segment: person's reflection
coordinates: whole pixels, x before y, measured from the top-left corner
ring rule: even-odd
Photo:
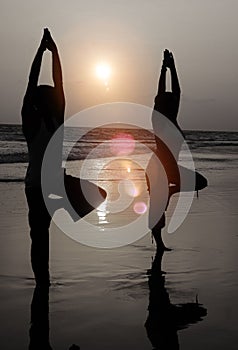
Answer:
[[[50,344],[49,337],[49,287],[47,286],[41,287],[43,286],[37,286],[34,291],[31,306],[31,324],[29,333],[30,341],[28,349],[31,350],[53,350]],[[74,344],[68,350],[80,350],[80,347]]]
[[[165,280],[164,273],[161,269],[161,263],[164,251],[158,250],[154,259],[151,270],[149,270],[149,281],[148,279],[150,293],[149,296],[149,304],[148,309],[149,313],[145,325],[148,337],[152,345],[154,350],[158,349],[163,350],[175,350],[179,349],[179,345],[177,331],[188,327],[190,324],[199,322],[207,313],[206,309],[200,304],[198,302],[194,303],[179,304],[175,305],[171,304],[168,292],[165,287]]]
[[[31,325],[29,333],[30,339],[29,350],[34,350],[41,349],[52,350],[49,340],[49,286],[43,287],[36,287],[33,296],[31,306]]]

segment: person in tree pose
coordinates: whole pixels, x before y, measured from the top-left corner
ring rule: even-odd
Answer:
[[[51,219],[44,202],[41,186],[41,167],[45,151],[52,136],[55,132],[64,122],[64,116],[65,102],[62,79],[62,71],[58,51],[55,43],[48,29],[44,29],[44,33],[31,67],[29,80],[23,102],[22,113],[22,124],[23,132],[27,142],[29,158],[29,163],[25,179],[25,190],[29,211],[28,216],[30,228],[31,244],[31,263],[37,285],[50,285],[49,268],[49,228]],[[54,86],[44,85],[38,85],[39,76],[43,54],[48,49],[52,54],[53,80]],[[63,128],[62,128],[61,139],[56,150],[54,162],[56,166],[55,172],[62,172],[62,156],[63,134]]]
[[[27,142],[29,157],[29,163],[25,179],[25,189],[29,210],[28,216],[29,220],[31,241],[31,259],[32,267],[37,285],[50,285],[49,266],[49,229],[51,217],[56,209],[63,208],[67,210],[73,220],[77,221],[98,206],[106,198],[106,192],[101,188],[87,180],[68,175],[62,165],[62,161],[64,130],[64,119],[65,101],[62,78],[62,71],[57,47],[48,29],[44,29],[44,33],[40,44],[32,64],[27,89],[24,97],[22,111],[22,128]],[[57,195],[60,199],[54,200],[53,206],[51,201],[51,208],[49,213],[45,204],[43,195],[41,182],[42,164],[46,149],[52,137],[57,130],[57,135],[53,145],[53,153],[49,169],[44,169],[47,173],[46,179],[50,178],[50,187],[47,191],[47,195],[53,194]],[[52,54],[52,74],[54,86],[44,85],[38,85],[39,76],[43,54],[48,49]],[[89,203],[84,195],[81,187],[82,183],[84,187],[91,195],[93,202]]]
[[[155,172],[156,166],[155,158],[157,157],[163,165],[168,181],[169,186],[168,191],[168,197],[166,209],[169,203],[170,197],[175,193],[180,192],[180,174],[187,176],[188,187],[181,189],[187,191],[199,190],[207,186],[207,181],[202,175],[197,172],[190,171],[190,170],[178,165],[177,161],[184,137],[183,132],[178,124],[177,118],[179,109],[181,91],[173,55],[167,48],[164,52],[164,56],[160,75],[157,94],[154,101],[154,109],[152,115],[152,122],[156,144],[156,157],[152,157],[147,169],[147,183],[150,194],[150,208],[152,213],[152,206],[157,206],[158,200],[154,195],[154,188],[159,186],[158,179],[159,175]],[[165,215],[164,212],[156,224],[148,222],[157,245],[157,249],[164,251],[172,250],[165,246],[162,237],[162,229],[165,225]],[[171,151],[162,140],[162,138],[158,137],[166,131],[167,124],[165,129],[163,124],[165,120],[161,119],[160,114],[167,118],[170,122],[174,124],[178,131],[173,140],[173,154]],[[170,71],[171,81],[171,91],[167,91],[166,86],[166,75],[168,69]],[[193,188],[189,187],[189,177],[195,177],[195,187]]]

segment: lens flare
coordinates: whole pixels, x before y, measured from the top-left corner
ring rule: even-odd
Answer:
[[[139,185],[136,185],[133,181],[129,180],[127,182],[126,181],[124,185],[125,187],[125,191],[129,196],[134,198],[139,196],[141,192],[139,188]]]
[[[138,202],[136,203],[135,203],[133,208],[135,213],[141,215],[146,213],[147,209],[147,205],[143,202]]]
[[[128,133],[118,133],[111,141],[111,146],[110,146],[112,154],[118,156],[123,156],[131,154],[134,151],[135,147],[135,141],[133,137],[133,136]]]

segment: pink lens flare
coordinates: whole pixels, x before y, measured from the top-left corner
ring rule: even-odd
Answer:
[[[110,146],[112,154],[115,155],[119,156],[128,155],[130,154],[134,151],[135,147],[135,141],[132,135],[128,133],[119,133],[115,135],[111,141],[111,146]]]
[[[136,214],[137,214],[141,215],[146,213],[147,209],[147,205],[143,202],[139,202],[135,203],[133,208]]]

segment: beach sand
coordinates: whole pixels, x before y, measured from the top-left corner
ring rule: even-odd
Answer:
[[[155,254],[155,247],[151,242],[150,234],[136,242],[124,247],[106,250],[87,247],[72,240],[63,233],[52,222],[51,229],[51,255],[50,260],[52,280],[49,297],[50,342],[53,350],[66,350],[74,343],[80,346],[81,350],[104,349],[135,349],[139,350],[152,349],[144,325],[148,315],[149,293],[147,270],[151,268],[152,258]],[[238,334],[237,317],[238,272],[237,267],[238,238],[237,177],[233,168],[219,171],[202,173],[208,178],[210,186],[199,193],[199,199],[195,198],[189,214],[184,222],[174,234],[165,233],[164,238],[167,246],[171,247],[173,251],[163,254],[162,268],[165,273],[165,286],[172,304],[194,302],[198,295],[198,300],[207,310],[207,315],[199,322],[177,332],[181,350],[207,349],[212,350],[237,349]],[[5,350],[20,350],[27,349],[29,344],[30,308],[35,285],[30,265],[29,254],[30,244],[26,202],[23,183],[1,183],[1,230],[0,241],[1,311],[0,315],[1,329],[1,348]]]

